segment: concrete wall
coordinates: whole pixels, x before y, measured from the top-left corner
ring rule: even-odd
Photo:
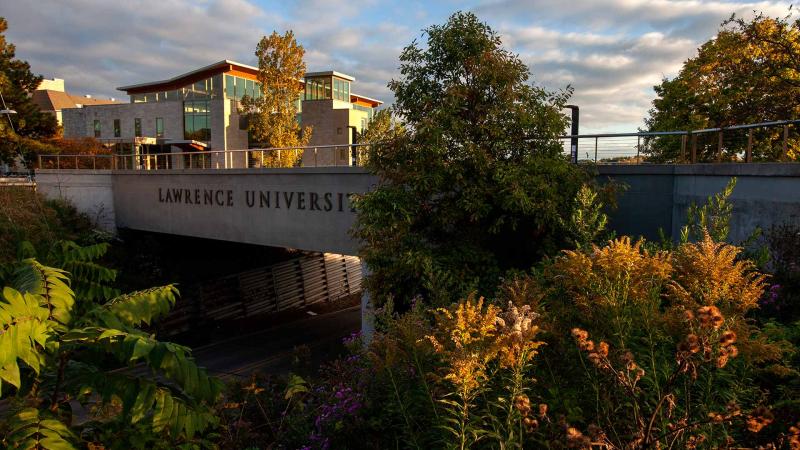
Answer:
[[[356,244],[348,233],[356,217],[348,202],[348,194],[368,192],[377,180],[372,176],[359,168],[323,168],[227,170],[222,171],[186,170],[176,172],[136,171],[119,171],[114,173],[113,186],[117,225],[125,228],[263,245],[352,255],[356,253]]]
[[[64,199],[70,202],[81,212],[86,214],[102,229],[115,232],[115,207],[112,183],[113,176],[109,170],[48,170],[42,169],[36,171],[36,178],[37,190],[48,198],[55,199]]]
[[[800,164],[765,164],[638,165],[598,166],[600,180],[614,179],[629,184],[629,190],[619,197],[619,209],[611,213],[610,226],[620,234],[641,235],[651,239],[657,238],[659,227],[676,240],[680,235],[680,229],[686,224],[686,211],[692,203],[704,204],[708,197],[721,191],[732,177],[738,177],[737,185],[731,197],[734,207],[731,222],[730,240],[734,242],[745,240],[757,226],[765,229],[785,222],[800,223]]]

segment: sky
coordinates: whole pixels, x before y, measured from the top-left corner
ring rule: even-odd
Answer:
[[[581,107],[581,132],[628,132],[640,128],[655,95],[652,87],[666,77],[675,77],[684,61],[694,55],[698,46],[713,36],[722,22],[733,13],[749,17],[755,9],[776,17],[789,14],[788,1],[607,0],[488,0],[484,1],[286,0],[0,0],[0,15],[9,21],[8,39],[17,46],[17,57],[28,61],[36,74],[65,79],[68,92],[127,99],[116,87],[164,79],[226,58],[255,66],[254,47],[262,35],[291,29],[305,49],[308,71],[333,69],[357,77],[351,91],[391,103],[393,96],[386,83],[398,77],[399,53],[414,40],[424,42],[423,29],[434,24],[443,24],[457,10],[472,11],[501,35],[504,45],[529,65],[534,83],[555,91],[570,84],[576,92],[571,102]]]

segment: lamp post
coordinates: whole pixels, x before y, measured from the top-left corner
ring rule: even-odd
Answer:
[[[579,140],[577,136],[579,132],[579,107],[576,105],[564,105],[565,108],[571,109],[571,137],[570,141],[571,159],[573,163],[577,164],[578,160],[578,142]]]

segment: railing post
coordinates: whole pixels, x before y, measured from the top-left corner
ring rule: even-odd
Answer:
[[[691,163],[694,164],[697,162],[697,142],[698,136],[689,132],[691,137]]]
[[[317,167],[317,147],[314,147],[314,167]]]
[[[783,126],[783,142],[781,160],[784,161],[788,158],[788,144],[789,128],[788,124],[787,124]]]
[[[77,170],[79,168],[78,165],[78,157],[76,154],[75,159],[75,169]]]
[[[641,136],[637,136],[637,148],[636,163],[639,164],[640,162],[639,157],[640,159],[640,152],[641,140]]]
[[[37,155],[38,163],[39,168],[43,168],[42,161],[42,155]]]
[[[748,132],[748,141],[745,156],[745,162],[747,163],[751,163],[752,161],[752,156],[753,134],[753,130],[751,127]]]
[[[595,137],[595,147],[594,158],[595,164],[597,164],[598,158],[598,137]]]
[[[93,170],[96,170],[96,164],[97,156],[95,155],[94,154],[92,158],[93,164]]]
[[[281,167],[282,166],[281,155],[281,149],[277,150],[277,167]]]
[[[688,136],[684,134],[684,135],[681,136],[681,147],[680,162],[685,163],[686,161],[686,152],[687,140]]]
[[[721,128],[718,134],[718,144],[716,158],[716,162],[721,162],[722,158],[723,136],[723,132]]]

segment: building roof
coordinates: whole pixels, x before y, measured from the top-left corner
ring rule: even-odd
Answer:
[[[248,65],[229,60],[223,60],[176,76],[165,80],[137,84],[118,87],[117,89],[121,91],[125,91],[129,94],[152,92],[162,90],[171,90],[206,78],[220,72],[227,71],[237,71],[253,74],[258,73],[258,68]]]
[[[314,77],[333,76],[344,79],[350,81],[355,81],[355,78],[349,75],[341,73],[336,71],[331,70],[329,71],[308,72],[305,74],[305,78]]]
[[[100,99],[75,95],[66,92],[51,90],[35,90],[32,95],[32,101],[43,111],[59,111],[68,108],[75,108],[87,105],[99,105],[121,103],[114,100],[108,99]]]
[[[379,100],[358,94],[354,93],[350,93],[351,103],[365,103],[374,108],[375,107],[380,106],[383,102]]]

